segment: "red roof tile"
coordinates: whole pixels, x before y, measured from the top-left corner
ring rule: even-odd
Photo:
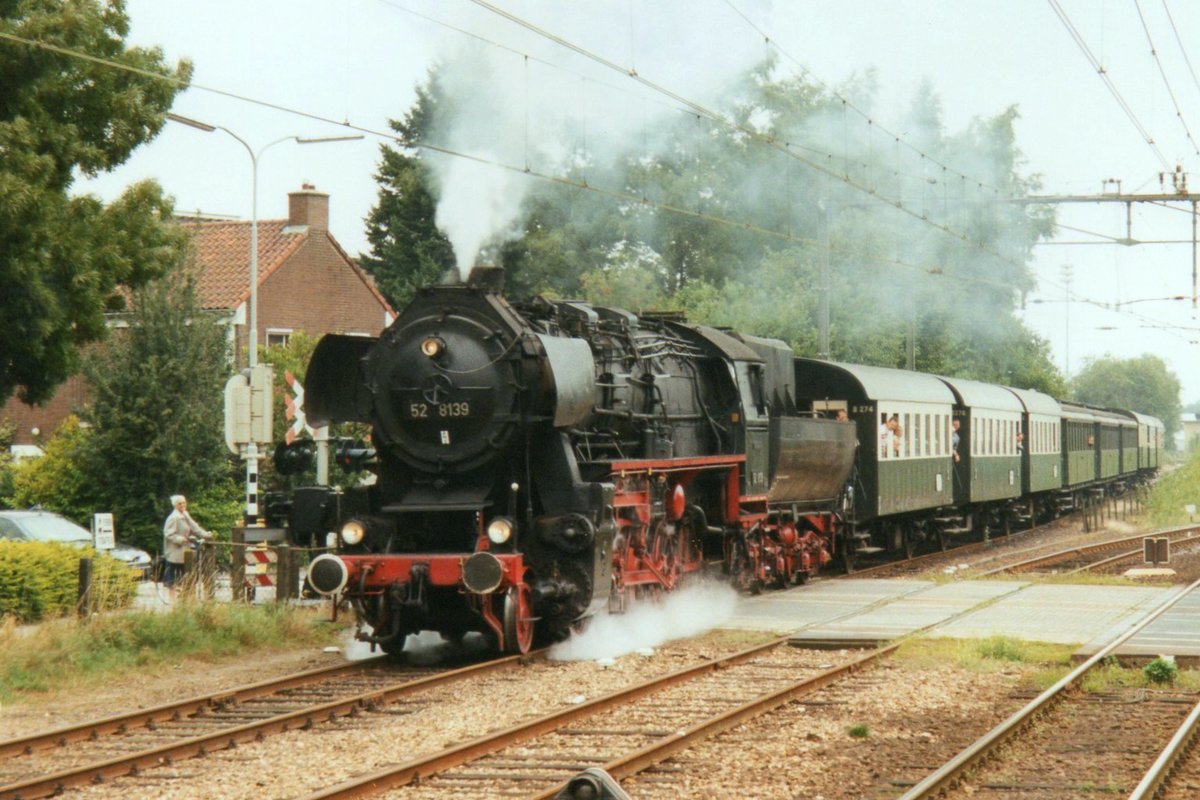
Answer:
[[[203,307],[207,309],[233,309],[249,298],[249,255],[252,223],[244,221],[184,220],[180,223],[193,234],[193,250],[188,263],[197,273],[197,285]],[[260,285],[276,269],[305,241],[309,233],[308,226],[296,226],[289,229],[287,220],[259,220],[258,225],[258,281]]]

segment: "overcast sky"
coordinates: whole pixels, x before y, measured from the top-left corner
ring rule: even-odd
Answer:
[[[1100,194],[1107,178],[1120,179],[1123,191],[1159,192],[1163,166],[1197,170],[1200,159],[1186,132],[1200,142],[1200,84],[1182,53],[1200,69],[1200,4],[1178,0],[1057,0],[1060,6],[1155,146],[1148,145],[1047,0],[877,0],[809,2],[804,0],[629,0],[589,2],[495,0],[497,5],[672,90],[702,93],[697,75],[767,54],[768,46],[739,11],[778,44],[784,64],[801,63],[818,79],[832,86],[874,67],[881,88],[875,114],[895,131],[918,83],[928,79],[942,100],[944,122],[951,132],[1014,105],[1019,107],[1018,142],[1027,159],[1024,172],[1040,174],[1047,194]],[[337,136],[344,128],[304,117],[297,111],[386,134],[387,120],[403,116],[434,58],[461,47],[493,47],[447,26],[455,26],[522,53],[559,60],[566,68],[624,89],[629,81],[467,0],[350,0],[336,4],[315,0],[128,0],[134,44],[162,46],[169,59],[189,58],[195,63],[194,87],[177,99],[175,112],[234,131],[256,150],[284,136]],[[1183,402],[1200,401],[1200,321],[1192,307],[1192,244],[1190,207],[1133,207],[1133,239],[1183,242],[1129,247],[1103,243],[1125,235],[1125,206],[1109,203],[1059,206],[1061,228],[1055,244],[1038,247],[1034,266],[1041,285],[1024,314],[1028,325],[1051,341],[1058,365],[1076,373],[1087,357],[1161,355],[1184,383]],[[78,187],[110,198],[135,179],[155,177],[183,210],[250,217],[251,159],[230,136],[171,125],[116,173]],[[374,201],[380,135],[359,141],[312,145],[281,142],[263,153],[258,170],[260,219],[286,216],[286,195],[306,181],[331,194],[331,231],[352,255],[366,249],[363,220]],[[1073,267],[1072,303],[1065,303],[1063,266]],[[1159,58],[1153,57],[1138,11],[1143,14]],[[1121,314],[1084,301],[1121,306]],[[228,94],[273,104],[271,109]],[[1153,299],[1186,295],[1184,302]]]

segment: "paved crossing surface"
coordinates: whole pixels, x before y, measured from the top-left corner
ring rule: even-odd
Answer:
[[[946,583],[916,580],[850,579],[826,581],[742,600],[734,617],[724,623],[724,627],[793,633],[794,642],[808,646],[837,648],[874,645],[919,631],[952,638],[978,638],[1001,635],[1027,640],[1081,645],[1077,655],[1089,655],[1181,590],[1177,587],[1078,586],[1033,584],[1016,581],[962,581]],[[1151,657],[1166,654],[1194,663],[1200,660],[1200,597],[1190,597],[1121,648],[1121,655]]]

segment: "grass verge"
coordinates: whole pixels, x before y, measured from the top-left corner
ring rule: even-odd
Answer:
[[[152,672],[155,667],[184,658],[210,660],[254,650],[274,650],[331,643],[338,638],[338,630],[311,610],[271,605],[255,606],[207,603],[199,604],[181,603],[167,612],[134,611],[96,616],[86,620],[58,619],[31,629],[20,629],[10,616],[0,626],[0,702],[19,702],[44,693],[87,686],[113,680],[136,680],[136,674]]]
[[[981,639],[915,638],[903,643],[896,657],[898,661],[920,668],[950,663],[962,669],[983,673],[1006,671],[1017,665],[1055,669],[1069,668],[1074,647],[1069,645],[1025,641],[1011,637],[997,635]]]
[[[1182,466],[1156,481],[1152,489],[1146,506],[1145,517],[1152,526],[1158,528],[1185,525],[1192,521],[1185,507],[1190,504],[1200,506],[1200,450],[1191,454]]]

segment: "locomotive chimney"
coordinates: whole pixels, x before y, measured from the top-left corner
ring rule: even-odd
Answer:
[[[504,271],[501,267],[480,265],[472,268],[467,281],[468,286],[482,289],[496,293],[502,292],[504,280]]]
[[[308,226],[315,230],[327,230],[329,213],[329,194],[316,191],[314,184],[304,183],[299,191],[289,193],[289,205],[288,226]]]

